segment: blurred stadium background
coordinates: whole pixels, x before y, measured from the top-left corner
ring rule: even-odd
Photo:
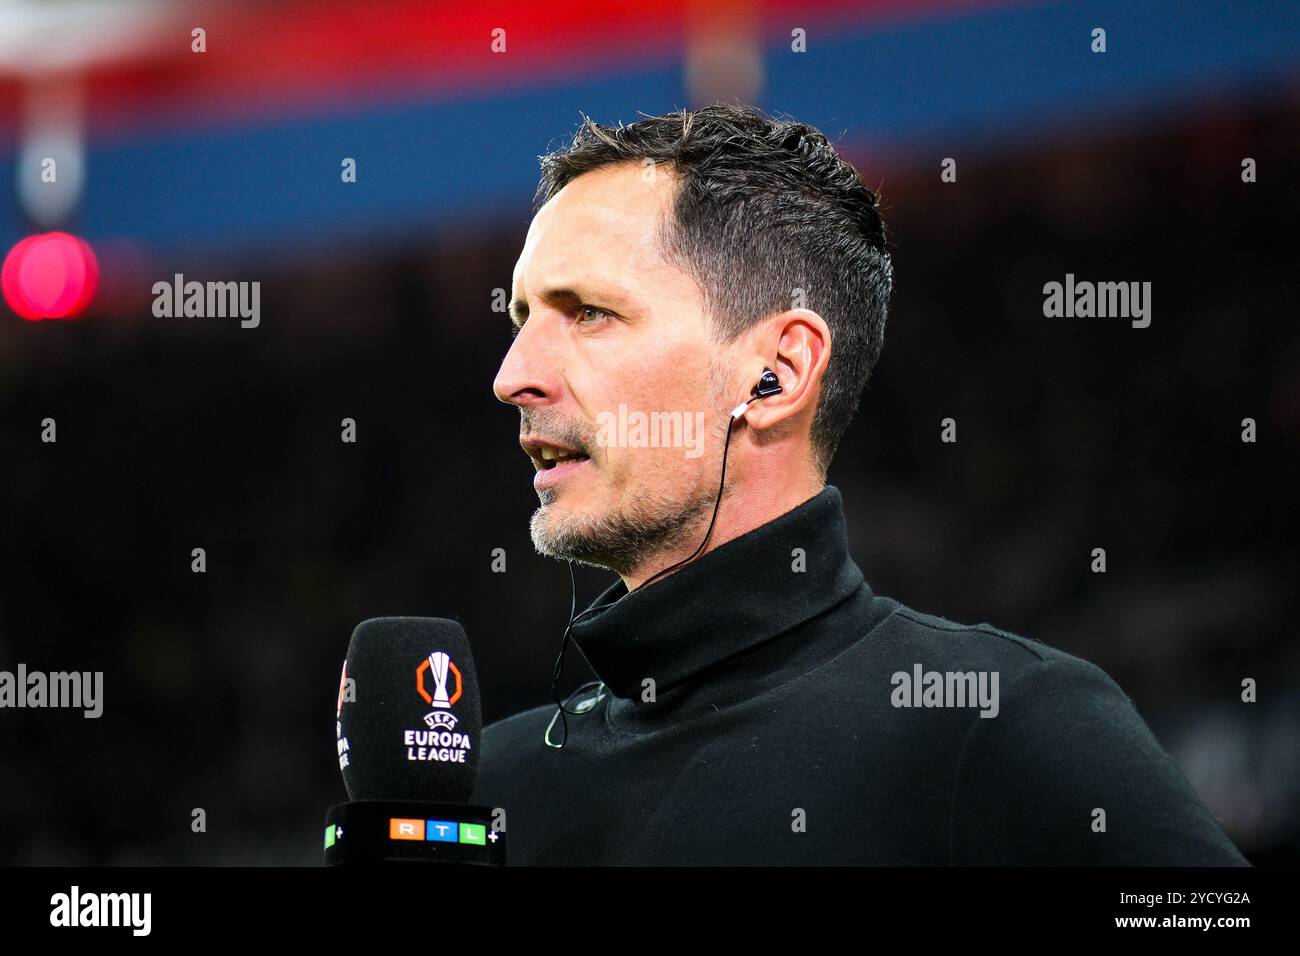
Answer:
[[[90,244],[100,280],[80,317],[32,321],[0,308],[0,668],[104,670],[106,712],[0,712],[0,863],[317,863],[324,808],[344,798],[334,753],[333,714],[340,664],[352,626],[364,617],[402,613],[458,617],[474,642],[488,721],[544,702],[569,600],[566,568],[533,554],[526,523],[536,504],[513,410],[494,401],[490,384],[510,339],[492,293],[506,287],[528,224],[538,154],[563,144],[583,113],[606,123],[734,98],[820,127],[884,194],[898,282],[883,357],[829,478],[844,492],[855,556],[875,591],[960,621],[989,621],[1093,660],[1114,675],[1245,853],[1259,865],[1300,859],[1300,651],[1296,639],[1300,335],[1296,335],[1300,145],[1300,7],[1292,2],[1005,2],[1001,0],[467,3],[0,1],[0,250],[56,229]],[[1042,318],[1042,283],[1076,276],[1153,282],[1153,324]],[[262,282],[261,322],[154,317],[151,286],[179,272],[188,279]],[[938,443],[939,419],[960,418],[959,445]],[[585,572],[579,598],[595,596],[609,576]],[[1090,550],[1108,548],[1109,573],[1089,574]],[[1259,703],[1240,703],[1242,678],[1259,680]],[[358,444],[339,442],[341,418],[357,419]],[[207,574],[190,573],[191,548],[207,548]],[[941,158],[957,158],[958,183],[940,182]],[[1240,442],[1242,418],[1258,420],[1258,444]],[[44,417],[57,419],[58,443],[40,442]],[[1092,28],[1107,30],[1107,53],[1090,52]],[[591,676],[571,653],[567,686]],[[194,807],[207,810],[207,834],[189,830]],[[495,547],[507,549],[508,573],[490,571]],[[43,158],[57,159],[57,182],[41,183]],[[1258,183],[1242,183],[1243,158],[1257,161]],[[356,159],[356,183],[341,181],[343,159]]]

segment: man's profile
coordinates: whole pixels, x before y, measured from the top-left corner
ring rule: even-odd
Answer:
[[[538,208],[514,271],[510,311],[515,337],[493,384],[498,399],[517,406],[540,506],[530,522],[534,545],[544,555],[610,569],[621,578],[573,622],[570,635],[604,686],[567,712],[561,746],[548,746],[555,705],[540,705],[485,729],[475,803],[507,809],[511,864],[982,864],[1245,865],[1243,859],[1115,682],[1093,663],[985,624],[966,626],[913,610],[872,590],[850,555],[840,495],[825,476],[882,349],[893,271],[877,196],[818,130],[735,107],[715,106],[609,128],[585,120],[568,147],[543,157]],[[780,387],[759,395],[768,372]]]

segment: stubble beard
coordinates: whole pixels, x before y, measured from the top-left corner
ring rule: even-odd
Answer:
[[[558,511],[552,494],[531,517],[530,530],[534,546],[539,553],[554,558],[607,569],[626,577],[646,566],[662,553],[680,545],[687,530],[698,526],[704,516],[712,511],[717,488],[696,488],[685,501],[655,491],[642,494],[635,504],[608,510],[596,516],[574,516]]]
[[[557,491],[548,488],[540,493],[541,504],[530,520],[530,533],[535,549],[542,555],[586,565],[604,568],[625,577],[656,564],[668,565],[672,561],[658,558],[681,547],[687,536],[698,530],[698,536],[704,536],[704,519],[712,514],[719,493],[717,471],[722,466],[720,457],[713,468],[705,468],[704,477],[683,497],[652,489],[640,492],[634,504],[615,506],[596,516],[577,516],[564,513],[556,508]],[[716,355],[709,361],[709,407],[721,407],[726,381],[724,362]],[[719,448],[733,422],[728,418],[724,427],[712,422],[707,439]]]

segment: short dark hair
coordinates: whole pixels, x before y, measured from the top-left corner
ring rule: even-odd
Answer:
[[[682,110],[614,128],[597,124],[585,115],[569,146],[539,157],[542,172],[534,203],[539,208],[576,177],[593,170],[626,162],[671,164],[679,179],[673,217],[664,223],[661,241],[665,257],[695,279],[713,321],[714,335],[728,341],[766,317],[794,306],[796,288],[805,291],[802,303],[825,318],[832,335],[832,349],[812,427],[812,442],[816,463],[823,475],[854,414],[862,391],[881,352],[892,279],[892,264],[878,198],[851,164],[841,158],[823,134],[806,124],[770,119],[747,107],[715,105],[694,111]]]

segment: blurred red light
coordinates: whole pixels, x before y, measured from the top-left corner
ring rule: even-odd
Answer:
[[[97,260],[90,246],[81,239],[63,232],[53,232],[28,237],[18,242],[6,256],[0,276],[0,288],[9,307],[17,314],[29,320],[72,317],[82,312],[91,302],[98,286],[99,271]]]

